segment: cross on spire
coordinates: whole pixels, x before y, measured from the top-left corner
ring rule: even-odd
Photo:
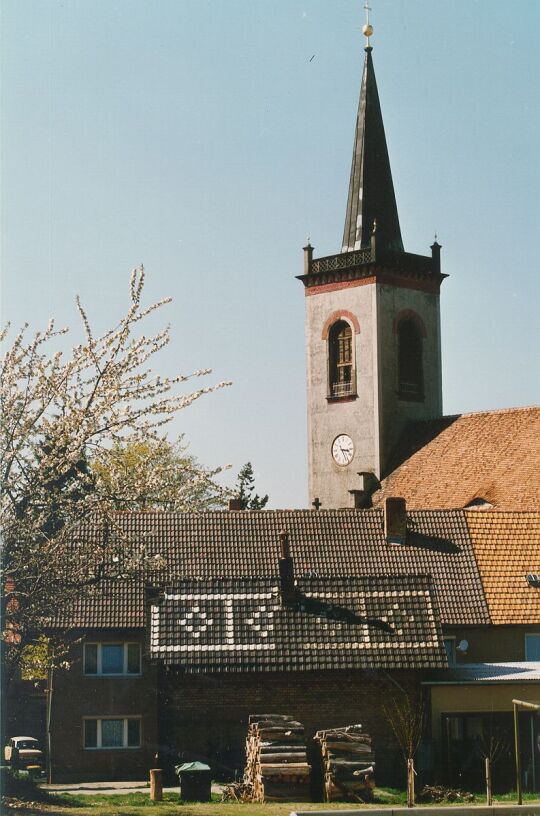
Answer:
[[[369,6],[369,2],[365,1],[364,8],[366,12],[366,21],[363,27],[363,32],[366,37],[367,41],[367,47],[370,47],[370,38],[373,33],[373,27],[370,22],[370,15],[371,7]]]
[[[367,2],[364,4],[364,8],[366,11],[366,25],[370,25],[370,22],[369,13],[372,9]]]

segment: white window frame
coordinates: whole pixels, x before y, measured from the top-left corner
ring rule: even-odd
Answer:
[[[138,715],[122,716],[108,715],[106,716],[88,716],[83,718],[83,731],[82,738],[84,750],[93,751],[114,751],[118,750],[122,751],[127,750],[132,751],[141,749],[142,743],[142,716]],[[123,720],[123,742],[122,746],[102,746],[102,722],[106,720]],[[85,746],[85,730],[87,721],[94,721],[97,723],[96,746]],[[128,722],[134,720],[139,722],[139,743],[135,746],[128,746]]]
[[[525,633],[525,661],[528,662],[533,660],[528,655],[528,639],[531,638],[535,638],[539,640],[540,640],[540,632],[533,632],[529,633]]]
[[[142,673],[142,652],[140,642],[134,641],[89,641],[84,643],[83,666],[83,674],[87,677],[101,677],[112,678],[125,677],[129,678],[134,677],[140,677]],[[123,646],[123,668],[122,672],[102,672],[102,646]],[[86,672],[86,650],[87,646],[97,646],[97,672]],[[139,655],[139,668],[138,672],[128,672],[128,647],[134,645],[138,647]]]

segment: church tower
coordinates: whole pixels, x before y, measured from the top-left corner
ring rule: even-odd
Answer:
[[[431,256],[415,255],[404,251],[369,38],[374,31],[368,21],[363,30],[367,40],[354,143],[342,249],[338,254],[314,259],[312,245],[304,247],[304,274],[298,277],[305,286],[307,367],[309,500],[326,508],[365,506],[372,484],[386,475],[392,452],[406,422],[442,416],[442,389],[439,294],[444,275],[440,271],[440,246],[435,240]]]

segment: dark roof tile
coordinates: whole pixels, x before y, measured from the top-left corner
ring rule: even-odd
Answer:
[[[446,624],[489,624],[488,611],[463,511],[416,511],[409,514],[407,543],[403,546],[388,545],[384,537],[382,511],[334,510],[211,512],[200,514],[156,512],[119,514],[117,521],[118,534],[124,538],[126,547],[144,545],[149,558],[160,554],[167,564],[158,579],[165,585],[188,579],[203,579],[257,577],[271,578],[278,574],[279,532],[284,529],[289,532],[296,578],[310,577],[387,576],[412,574],[431,575],[437,592],[442,622]],[[69,624],[87,627],[143,626],[142,587],[134,582],[109,585],[82,600],[69,616]],[[80,534],[98,540],[100,527],[88,527]]]
[[[283,671],[290,670],[369,668],[441,668],[447,663],[432,584],[428,576],[401,576],[350,578],[305,578],[298,581],[296,601],[288,606],[280,603],[279,583],[274,579],[257,578],[181,581],[165,590],[161,602],[151,606],[150,656],[187,672]]]

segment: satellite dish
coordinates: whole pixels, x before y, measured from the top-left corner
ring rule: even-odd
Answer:
[[[457,651],[461,652],[462,653],[466,653],[469,645],[467,640],[466,639],[462,639],[457,646]]]

